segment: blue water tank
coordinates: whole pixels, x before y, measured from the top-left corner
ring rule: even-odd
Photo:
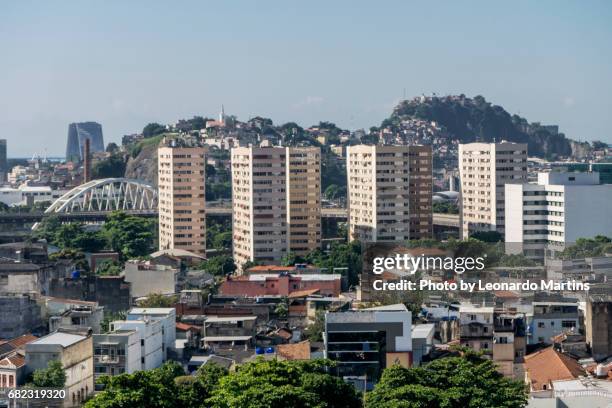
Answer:
[[[272,347],[268,347],[265,349],[265,353],[269,354],[270,353],[274,353],[274,348]]]
[[[73,279],[79,279],[80,277],[80,271],[78,270],[74,270],[73,272],[72,270],[71,277]]]
[[[264,349],[260,347],[256,347],[255,350],[255,354],[258,355],[264,354]]]

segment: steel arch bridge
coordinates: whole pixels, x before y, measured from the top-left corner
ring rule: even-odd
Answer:
[[[123,178],[107,178],[94,180],[88,182],[74,188],[56,200],[45,210],[45,214],[64,213],[108,212],[118,210],[133,212],[157,210],[158,198],[156,188],[138,180]]]

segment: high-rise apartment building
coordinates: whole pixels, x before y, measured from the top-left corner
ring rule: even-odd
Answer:
[[[505,184],[518,184],[527,182],[527,144],[503,142],[501,143],[472,143],[459,145],[459,166],[462,198],[461,207],[461,232],[464,239],[474,232],[479,231],[497,231],[503,235],[504,229]]]
[[[231,154],[232,169],[233,243],[234,259],[239,267],[247,261],[256,261],[264,263],[278,262],[289,252],[299,255],[305,255],[311,251],[320,247],[321,237],[320,172],[320,149],[313,147],[245,147],[232,149]]]
[[[506,227],[505,232],[506,252],[511,253],[521,253],[531,258],[544,258],[547,250],[549,255],[564,249],[567,244],[575,243],[577,239],[593,237],[597,235],[612,236],[612,217],[608,214],[612,200],[612,184],[599,184],[599,173],[538,173],[538,183],[528,184],[505,185],[505,209]]]
[[[90,139],[91,154],[92,153],[105,151],[103,138],[102,127],[99,123],[93,122],[85,122],[81,123],[71,123],[69,126],[67,143],[66,158],[67,161],[81,162],[84,157],[84,150],[85,140]]]
[[[172,141],[167,145],[158,148],[159,229],[159,249],[181,249],[205,256],[206,248],[205,187],[205,159],[206,149],[202,147],[178,146]]]
[[[431,238],[433,233],[432,212],[432,152],[430,146],[389,146],[360,145],[347,147],[347,161],[349,228],[349,240],[359,240],[363,242],[392,241]]]

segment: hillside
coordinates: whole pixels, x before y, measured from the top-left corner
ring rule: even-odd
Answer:
[[[505,140],[516,142],[528,143],[529,155],[552,158],[559,156],[569,156],[572,152],[571,141],[558,131],[555,126],[543,126],[538,123],[530,123],[524,118],[508,113],[503,107],[489,103],[481,96],[470,98],[464,95],[439,97],[419,97],[401,102],[394,110],[390,117],[384,120],[381,127],[390,127],[395,130],[401,129],[402,121],[413,119],[419,119],[436,122],[445,128],[451,139],[456,139],[463,143],[479,141],[486,142]]]

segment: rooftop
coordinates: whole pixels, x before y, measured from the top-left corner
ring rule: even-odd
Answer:
[[[132,308],[128,313],[128,315],[135,315],[139,314],[144,315],[166,315],[175,312],[175,308]]]
[[[528,355],[525,358],[525,369],[530,380],[532,389],[537,390],[542,390],[545,386],[549,387],[550,383],[557,380],[566,380],[575,379],[582,375],[585,375],[585,371],[577,361],[557,351],[552,346]]]
[[[40,338],[28,344],[35,345],[60,345],[64,348],[68,347],[77,343],[87,338],[88,337],[84,336],[68,333],[60,332],[55,332]]]
[[[310,360],[311,355],[310,348],[310,341],[306,340],[301,342],[292,344],[281,344],[277,346],[277,355],[285,359],[290,360]]]

